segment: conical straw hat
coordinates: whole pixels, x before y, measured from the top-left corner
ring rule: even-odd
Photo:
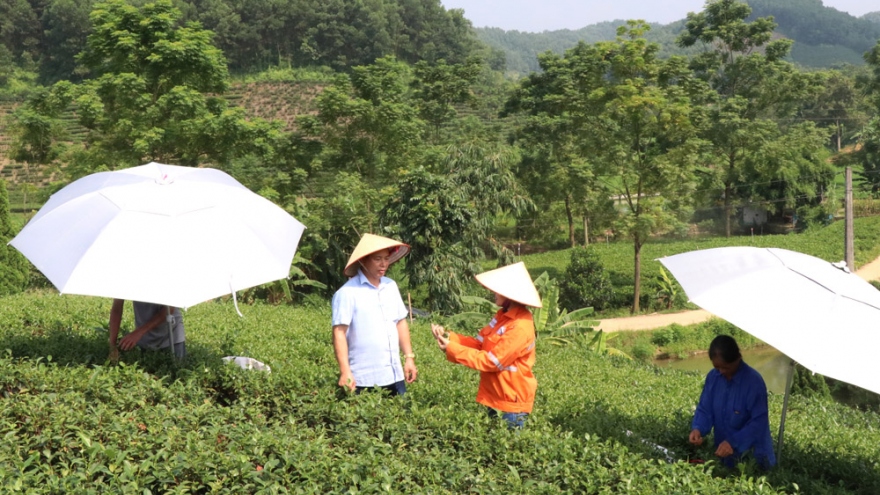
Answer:
[[[409,246],[401,242],[388,238],[367,233],[368,234],[364,234],[352,253],[344,270],[344,274],[349,277],[356,275],[358,270],[357,261],[378,251],[389,249],[392,251],[389,262],[389,265],[397,261],[407,254],[410,250]]]
[[[476,275],[476,280],[488,289],[509,299],[528,306],[537,307],[542,307],[541,299],[523,262],[517,263]]]

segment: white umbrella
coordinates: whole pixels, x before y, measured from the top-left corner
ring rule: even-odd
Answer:
[[[659,259],[681,284],[691,301],[706,310],[726,320],[770,345],[812,371],[880,394],[880,375],[876,371],[875,357],[880,344],[880,291],[856,275],[848,272],[843,263],[835,264],[804,254],[777,248],[726,247],[689,252]],[[789,374],[777,450],[781,450],[785,416],[791,378]]]
[[[73,182],[53,195],[10,244],[23,253],[61,292],[133,300],[186,308],[203,301],[287,277],[304,226],[281,208],[249,190],[227,174],[215,169],[186,167],[151,163],[146,165],[110,172],[96,173]]]

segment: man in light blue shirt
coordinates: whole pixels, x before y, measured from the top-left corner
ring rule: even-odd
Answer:
[[[365,234],[352,254],[344,272],[352,278],[333,295],[332,307],[333,344],[340,371],[339,386],[358,391],[378,387],[389,391],[394,395],[402,395],[406,390],[406,384],[416,380],[417,372],[406,318],[408,314],[396,283],[385,275],[390,265],[408,253],[409,247],[403,243],[379,236]],[[401,363],[400,354],[403,350],[405,361]]]

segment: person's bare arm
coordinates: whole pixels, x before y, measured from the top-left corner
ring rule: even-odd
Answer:
[[[111,308],[109,323],[109,359],[114,362],[118,361],[118,354],[117,341],[122,317],[122,313],[124,305],[124,300],[120,299],[114,299]]]
[[[405,317],[397,322],[397,328],[399,340],[399,347],[405,356],[404,369],[404,376],[407,383],[412,383],[417,379],[418,371],[415,364],[414,355],[412,348],[409,327]]]
[[[356,388],[356,383],[350,369],[348,348],[346,336],[348,325],[337,325],[333,327],[333,342],[336,359],[338,363],[340,374],[338,386],[347,388],[352,391]]]
[[[156,313],[153,317],[141,326],[125,336],[119,343],[119,348],[125,351],[133,349],[145,334],[149,332],[167,320],[168,313],[174,309],[164,305],[161,310]]]

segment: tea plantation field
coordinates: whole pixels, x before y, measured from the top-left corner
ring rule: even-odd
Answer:
[[[833,262],[844,260],[844,222],[838,221],[824,227],[818,227],[802,233],[755,236],[711,237],[684,240],[666,239],[651,240],[643,246],[641,254],[642,280],[642,296],[650,298],[653,283],[660,275],[661,265],[656,259],[693,250],[732,246],[776,247],[806,253]],[[591,245],[608,273],[618,299],[627,310],[632,301],[634,264],[632,243],[625,240]],[[854,224],[854,247],[856,268],[877,258],[880,254],[880,215],[855,219]],[[571,249],[524,255],[522,258],[534,278],[546,271],[552,278],[561,279],[570,260]],[[650,299],[642,303],[643,309],[652,310]],[[489,269],[497,267],[495,262],[485,262],[484,268]]]
[[[336,367],[330,342],[329,307],[245,306],[240,319],[229,302],[206,302],[186,312],[189,359],[177,367],[163,354],[127,353],[118,367],[106,364],[109,300],[44,293],[30,293],[0,299],[0,492],[5,493],[548,493],[811,493],[880,494],[880,417],[828,402],[795,397],[789,411],[783,465],[766,474],[749,465],[730,472],[712,462],[700,466],[686,462],[689,455],[710,459],[710,451],[690,451],[685,439],[703,377],[595,355],[580,347],[538,346],[539,393],[535,411],[524,431],[510,432],[474,402],[478,373],[446,362],[431,340],[427,321],[417,321],[412,329],[420,376],[404,398],[383,400],[377,393],[350,397],[336,389]],[[248,355],[271,365],[271,375],[222,365],[222,355]],[[776,429],[783,398],[771,395],[771,426]],[[673,463],[653,444],[665,446],[672,452]],[[130,307],[122,327],[131,329]]]

